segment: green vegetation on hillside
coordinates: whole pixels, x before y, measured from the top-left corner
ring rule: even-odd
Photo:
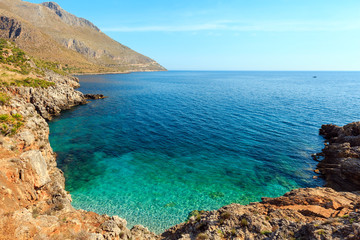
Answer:
[[[47,62],[42,60],[32,59],[29,58],[24,51],[19,48],[12,42],[8,41],[4,39],[0,39],[0,86],[8,87],[9,86],[19,86],[40,88],[47,88],[56,84],[42,79],[45,75],[44,71],[47,69],[55,72],[59,74],[66,75],[66,73],[59,68],[59,64]],[[35,65],[38,67],[31,67]]]
[[[0,105],[2,105],[7,104],[10,100],[10,95],[9,97],[6,93],[0,92]]]
[[[11,42],[9,42],[3,39],[0,39],[0,63],[7,64],[6,69],[10,71],[16,72],[21,74],[26,75],[30,73],[32,69],[30,65],[29,60],[26,56],[25,52],[23,51],[17,47]]]
[[[26,87],[43,88],[47,88],[56,84],[42,79],[36,79],[28,77],[29,78],[27,78],[20,80],[16,80],[4,81],[0,80],[0,86],[6,86],[4,87],[11,86],[15,86],[22,87],[20,86]]]
[[[23,116],[17,113],[12,115],[8,114],[0,114],[0,130],[2,134],[6,136],[9,135],[11,136],[14,135],[23,124],[24,122]]]
[[[33,62],[35,63],[37,67],[43,71],[46,70],[50,70],[58,74],[63,75],[65,76],[69,74],[69,68],[65,67],[67,68],[62,67],[60,63],[55,62],[51,62],[39,59],[33,58]]]

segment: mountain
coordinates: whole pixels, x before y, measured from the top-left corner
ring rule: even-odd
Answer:
[[[91,22],[85,19],[77,17],[61,8],[57,3],[51,2],[45,2],[41,4],[35,4],[19,0],[0,0],[0,37],[14,40],[18,46],[28,52],[31,56],[45,60],[58,62],[61,67],[71,72],[83,73],[100,72],[120,72],[143,71],[162,71],[167,70],[153,60],[143,55],[142,55],[110,38]]]

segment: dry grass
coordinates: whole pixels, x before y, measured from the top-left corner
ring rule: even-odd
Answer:
[[[96,30],[88,26],[75,26],[69,25],[64,22],[51,10],[25,1],[20,4],[12,0],[3,0],[2,7],[3,15],[12,17],[21,22],[24,26],[22,35],[16,39],[17,44],[29,54],[40,59],[53,62],[57,62],[68,66],[68,71],[72,73],[119,72],[142,70],[165,70],[151,59],[138,53],[127,47],[115,41],[103,33]],[[72,43],[75,38],[78,45]]]

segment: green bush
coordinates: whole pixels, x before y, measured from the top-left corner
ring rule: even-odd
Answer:
[[[241,224],[240,222],[241,226],[246,227],[244,226],[248,226],[248,221],[244,218],[242,219],[241,220]]]
[[[5,93],[0,92],[0,104],[4,105],[8,103],[9,103],[10,99],[10,97]]]
[[[11,86],[26,87],[43,88],[47,88],[56,84],[42,79],[36,79],[28,77],[28,78],[21,80],[0,81],[0,86],[4,86],[6,87]]]
[[[16,68],[15,69],[7,68],[10,71],[17,72],[24,75],[28,75],[31,71],[31,67],[26,56],[25,52],[11,43],[3,39],[0,39],[0,63],[2,63],[10,65]],[[20,67],[20,70],[16,69]],[[9,54],[12,53],[12,55]]]
[[[44,70],[50,70],[56,73],[63,75],[67,75],[69,71],[74,70],[66,64],[64,68],[58,63],[45,61],[40,59],[32,58],[32,60],[38,68],[31,67],[30,63],[30,59],[26,55],[26,53],[15,45],[15,44],[4,39],[0,39],[0,63],[12,66],[11,67],[5,66],[8,71],[16,72],[24,75],[28,75],[32,72],[44,76]]]
[[[194,216],[196,220],[196,221],[200,221],[201,219],[201,214],[205,213],[205,211],[201,210],[202,211],[197,210],[193,210],[193,211],[189,213],[186,221],[189,221],[192,216]]]
[[[6,136],[9,135],[11,136],[15,134],[21,126],[23,126],[24,123],[23,116],[17,113],[12,115],[8,114],[0,114],[0,130],[2,134]]]
[[[46,70],[50,70],[58,74],[62,75],[66,75],[68,74],[66,70],[70,69],[67,67],[65,68],[61,67],[61,64],[54,62],[50,62],[34,58],[33,60],[36,65],[39,69]]]
[[[270,231],[265,231],[267,230],[259,232],[263,235],[267,235],[273,233]]]

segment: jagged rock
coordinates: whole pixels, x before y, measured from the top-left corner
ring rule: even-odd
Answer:
[[[53,2],[45,2],[40,5],[42,5],[48,8],[53,11],[66,23],[73,26],[79,26],[81,27],[86,26],[91,28],[97,31],[98,32],[100,32],[100,29],[98,28],[93,24],[89,21],[83,18],[79,18],[74,15],[67,12],[60,7],[57,3]]]
[[[106,240],[107,239],[113,239],[119,236],[121,232],[121,230],[118,226],[115,221],[111,220],[108,220],[101,225],[101,229],[105,231],[106,233],[104,235]]]
[[[15,19],[4,16],[0,16],[0,37],[4,38],[15,39],[19,37],[21,33],[22,29],[22,26],[20,22]]]
[[[326,180],[326,185],[340,191],[359,191],[360,189],[360,136],[360,122],[354,122],[341,127],[334,125],[323,125],[320,130],[320,134],[323,135],[328,143],[321,152],[324,158],[318,165],[318,168],[324,176]]]
[[[55,75],[52,74],[47,76],[47,80],[56,83],[56,86],[51,86],[45,89],[43,88],[21,87],[14,88],[14,92],[15,91],[34,106],[36,110],[41,116],[47,120],[51,120],[53,116],[59,115],[62,110],[65,110],[77,105],[84,104],[86,103],[85,97],[82,93],[78,91],[74,91],[74,87],[78,87],[79,84],[76,78]]]
[[[135,225],[131,230],[131,234],[135,239],[150,240],[156,239],[160,238],[158,236],[151,232],[146,228],[140,225]]]
[[[112,220],[116,223],[118,227],[122,230],[126,229],[127,223],[127,221],[126,220],[119,217],[115,215],[113,217],[112,215]]]
[[[276,198],[263,198],[261,202],[248,205],[232,204],[215,211],[203,212],[194,219],[171,228],[165,231],[162,235],[162,239],[257,239],[343,239],[356,239],[359,235],[358,225],[352,225],[360,220],[359,207],[360,196],[350,193],[341,193],[329,188],[311,188],[307,189],[297,189],[285,194],[284,196]]]
[[[87,99],[89,99],[94,100],[108,98],[102,94],[86,94],[83,96]]]

